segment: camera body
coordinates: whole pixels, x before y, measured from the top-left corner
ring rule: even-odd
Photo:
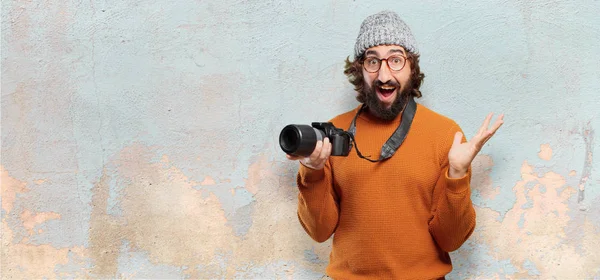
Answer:
[[[351,141],[350,137],[347,132],[342,129],[336,127],[330,122],[314,122],[310,125],[318,130],[323,131],[326,136],[329,140],[332,146],[331,156],[346,156],[349,154],[351,147]]]
[[[313,122],[311,126],[305,125],[297,125],[291,124],[284,127],[280,134],[279,140],[281,149],[286,153],[291,155],[307,157],[311,155],[315,148],[318,141],[322,141],[326,136],[332,145],[331,156],[347,156],[352,148],[350,134],[342,129],[336,127],[330,122]]]

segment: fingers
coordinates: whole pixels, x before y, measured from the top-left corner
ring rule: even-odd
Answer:
[[[327,150],[325,152],[325,159],[328,159],[331,154],[331,143],[329,143],[329,138],[325,138],[325,147],[327,147]]]
[[[312,154],[307,157],[303,156],[301,156],[286,154],[286,158],[290,160],[301,160],[305,161],[307,159],[311,161],[317,160],[320,156],[320,152],[321,154],[323,144],[322,141],[317,141],[315,148],[312,153]]]
[[[320,155],[320,159],[323,160],[328,160],[326,159],[330,156],[332,147],[331,143],[330,143],[328,138],[325,138],[323,145],[323,147]]]
[[[484,122],[480,128],[477,134],[479,136],[483,136],[487,130],[488,127],[493,115],[493,113],[489,113],[485,119]]]
[[[323,141],[317,141],[317,143],[313,152],[309,157],[311,162],[313,162],[313,163],[319,160],[323,147]]]
[[[501,114],[492,127],[491,131],[490,129],[492,135],[501,127],[504,122],[503,121],[504,114]]]
[[[503,120],[504,114],[501,114],[496,121],[492,126],[492,128],[488,130],[486,129],[486,130],[482,136],[483,140],[482,138],[481,144],[483,146],[496,132],[503,124],[504,122]]]
[[[324,166],[331,153],[332,146],[331,145],[328,138],[326,138],[322,141],[318,141],[312,153],[309,157],[304,157],[286,156],[290,159],[300,159],[301,163],[310,168],[315,169],[322,169]]]
[[[310,156],[306,157],[286,154],[287,159],[292,160],[299,160],[305,166],[310,168],[319,170],[323,168],[325,164],[331,153],[332,147],[330,143],[328,138],[326,138],[322,141],[317,141],[316,145],[313,151]]]
[[[503,120],[504,115],[502,114],[501,114],[496,121],[488,131],[487,128],[483,136],[485,140],[486,141],[494,135],[495,133],[502,125],[504,123]]]
[[[303,157],[291,155],[290,154],[286,154],[286,157],[290,160],[298,160],[302,158]]]
[[[456,132],[454,138],[452,146],[460,145],[462,141],[463,134],[460,132]]]

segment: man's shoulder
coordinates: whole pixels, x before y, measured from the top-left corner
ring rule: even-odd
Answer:
[[[432,125],[439,129],[443,129],[445,128],[450,129],[455,127],[459,127],[456,121],[447,116],[435,111],[428,107],[422,104],[418,104],[417,111],[418,119],[424,124],[428,125]]]
[[[360,105],[350,110],[343,113],[339,114],[328,121],[333,123],[335,127],[342,128],[345,130],[347,129],[352,121],[352,120],[358,111],[360,107]]]

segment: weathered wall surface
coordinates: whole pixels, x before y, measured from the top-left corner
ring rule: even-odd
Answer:
[[[395,8],[412,27],[422,54],[422,69],[426,75],[421,103],[456,120],[470,138],[489,111],[506,113],[506,123],[474,162],[473,195],[479,224],[471,239],[452,256],[456,267],[450,278],[600,278],[600,164],[598,132],[600,125],[600,1],[412,1],[384,1],[175,1],[2,1],[1,193],[2,197],[2,278],[74,277],[79,278],[277,278],[318,279],[326,267],[330,243],[316,244],[306,236],[296,218],[295,164],[286,160],[276,140],[283,125],[325,120],[356,106],[353,91],[342,72],[344,58],[350,54],[362,18],[383,8]]]

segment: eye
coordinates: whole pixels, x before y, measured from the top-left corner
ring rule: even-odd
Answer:
[[[377,58],[368,58],[367,60],[367,64],[374,65],[380,64],[379,63],[379,62]]]
[[[395,64],[402,64],[403,60],[403,59],[399,57],[395,57],[392,59],[392,63]]]

